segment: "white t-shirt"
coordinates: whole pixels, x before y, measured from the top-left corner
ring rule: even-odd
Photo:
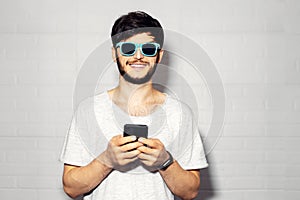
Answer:
[[[122,134],[124,124],[128,123],[148,125],[148,138],[158,138],[183,169],[200,169],[208,166],[197,126],[193,119],[192,113],[188,106],[173,98],[168,95],[164,103],[156,108],[154,112],[147,116],[137,117],[130,116],[116,105],[112,102],[107,92],[104,92],[81,102],[73,117],[69,131],[66,136],[64,145],[60,160],[64,163],[79,166],[84,166],[88,164],[106,149],[108,141],[114,136]],[[158,172],[151,172],[137,161],[131,164],[129,168],[124,171],[113,170],[93,192],[84,197],[85,200],[124,200],[122,199],[131,200],[141,199],[154,200],[170,200],[175,198],[169,189]]]

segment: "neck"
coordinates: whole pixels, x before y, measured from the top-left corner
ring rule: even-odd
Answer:
[[[133,84],[128,82],[123,79],[123,77],[120,77],[120,81],[118,86],[114,89],[112,91],[113,96],[113,100],[122,104],[137,105],[143,105],[150,101],[154,98],[152,93],[156,92],[152,86],[152,81],[142,84]]]
[[[108,92],[110,97],[113,102],[130,115],[135,116],[142,116],[150,114],[158,106],[162,104],[165,100],[166,96],[152,87],[152,80],[144,84],[138,85],[130,83],[126,81],[121,77],[120,80],[119,85],[115,88],[109,91]]]

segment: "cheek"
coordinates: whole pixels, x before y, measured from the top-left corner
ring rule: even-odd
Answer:
[[[119,62],[122,66],[123,67],[126,65],[127,61],[127,59],[122,56],[120,56],[120,54],[115,55],[118,56],[117,58]]]
[[[116,53],[116,58],[120,61],[118,62],[123,63],[124,58],[121,54],[119,50],[119,48]]]
[[[149,62],[152,66],[153,65],[157,63],[158,61],[158,57],[154,57],[150,59]]]

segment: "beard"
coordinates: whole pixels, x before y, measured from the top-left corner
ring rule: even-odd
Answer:
[[[157,63],[158,57],[154,65],[147,73],[144,77],[139,78],[135,78],[131,76],[131,75],[127,73],[121,65],[118,58],[116,60],[118,68],[119,71],[121,75],[126,81],[131,83],[134,84],[142,84],[146,83],[150,81],[153,75],[156,70],[157,66]]]

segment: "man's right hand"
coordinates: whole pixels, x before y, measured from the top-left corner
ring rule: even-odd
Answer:
[[[124,137],[121,135],[117,135],[112,138],[109,142],[107,148],[103,153],[98,156],[97,160],[98,160],[110,168],[118,169],[119,168],[137,160],[138,158],[137,156],[141,153],[137,148],[143,145],[143,144],[139,142],[135,142],[136,140],[136,136],[132,136]]]

